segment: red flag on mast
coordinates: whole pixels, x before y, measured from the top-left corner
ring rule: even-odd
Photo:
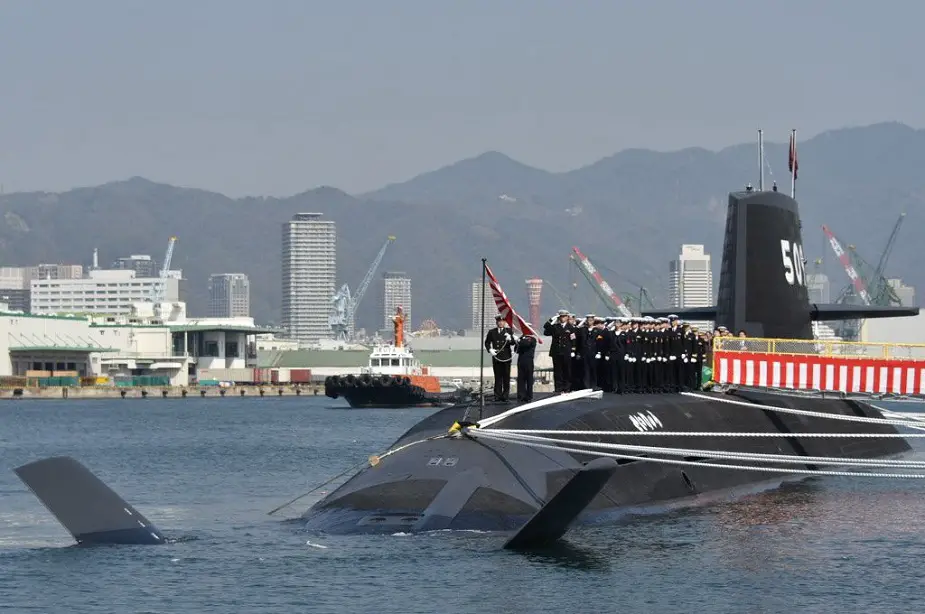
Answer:
[[[795,180],[798,176],[798,164],[795,137],[795,132],[792,130],[790,139],[789,162],[789,170],[792,174]]]
[[[495,277],[486,262],[485,270],[496,307],[498,312],[512,329],[516,327],[522,334],[534,336],[541,345],[543,342],[541,338],[523,318],[517,314],[510,302],[501,288],[496,277]]]

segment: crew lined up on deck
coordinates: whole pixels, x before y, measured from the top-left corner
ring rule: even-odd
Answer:
[[[673,314],[665,318],[641,317],[598,317],[590,313],[580,322],[566,310],[561,310],[544,324],[544,335],[552,338],[549,353],[552,358],[555,392],[563,392],[596,387],[606,392],[629,393],[677,392],[700,389],[703,364],[709,364],[710,334],[701,332]]]

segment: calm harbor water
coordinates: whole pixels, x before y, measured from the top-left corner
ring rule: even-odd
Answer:
[[[925,612],[921,566],[925,551],[925,480],[822,478],[733,502],[570,532],[566,544],[552,552],[525,556],[499,550],[503,537],[490,534],[441,532],[417,536],[339,537],[310,535],[266,512],[386,447],[403,431],[432,410],[351,410],[330,398],[251,398],[7,402],[0,405],[0,611],[89,613],[366,612],[787,612]],[[72,539],[10,471],[17,464],[59,453],[80,459],[170,536],[178,542],[154,547],[71,548]],[[296,516],[321,495],[303,499],[281,515]],[[890,409],[925,412],[924,406],[901,404]],[[918,458],[925,458],[925,442],[912,440]]]

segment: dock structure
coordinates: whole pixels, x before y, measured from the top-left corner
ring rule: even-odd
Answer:
[[[895,396],[925,398],[925,344],[881,343],[862,342],[731,337],[716,337],[713,341],[712,369],[714,382],[724,385],[864,396]]]

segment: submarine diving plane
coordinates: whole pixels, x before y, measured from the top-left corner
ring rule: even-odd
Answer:
[[[471,404],[448,407],[423,419],[336,489],[307,509],[300,517],[307,530],[335,534],[416,532],[447,529],[511,532],[506,548],[536,547],[559,538],[574,524],[605,522],[629,513],[644,513],[752,492],[813,475],[884,475],[831,470],[841,467],[925,467],[925,463],[894,460],[912,449],[896,428],[907,422],[887,419],[868,402],[845,398],[824,398],[741,386],[735,390],[669,394],[609,394],[588,390],[549,396],[518,406],[482,402],[483,409]],[[729,194],[717,306],[707,309],[673,310],[685,319],[709,319],[732,330],[745,330],[752,337],[812,340],[812,321],[917,315],[918,308],[864,307],[810,304],[805,283],[801,230],[797,201],[779,192],[748,190]],[[16,473],[80,543],[163,543],[165,536],[75,460],[59,456],[18,467]]]

